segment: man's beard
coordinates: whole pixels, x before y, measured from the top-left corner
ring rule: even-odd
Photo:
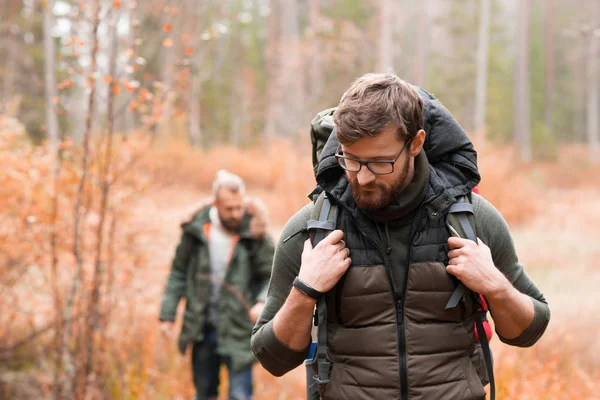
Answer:
[[[241,226],[242,220],[234,219],[224,219],[220,217],[219,218],[221,223],[224,228],[228,231],[232,233],[234,233],[238,231]]]
[[[374,211],[385,207],[393,202],[396,197],[402,193],[402,192],[410,182],[409,172],[410,164],[409,158],[407,158],[398,181],[388,188],[382,183],[376,181],[371,183],[367,187],[372,190],[366,191],[358,182],[356,178],[348,178],[355,201],[360,208],[369,211]]]

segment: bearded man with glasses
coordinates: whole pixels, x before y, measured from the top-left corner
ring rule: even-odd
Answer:
[[[391,73],[366,75],[356,80],[344,94],[333,116],[334,132],[323,149],[316,172],[318,187],[335,208],[334,224],[337,228],[313,248],[307,232],[307,222],[315,219],[316,202],[301,209],[287,222],[276,250],[269,290],[265,307],[253,331],[252,348],[259,361],[273,374],[279,376],[301,364],[309,353],[313,312],[316,303],[326,296],[326,355],[329,375],[318,379],[321,399],[390,399],[413,400],[446,399],[484,399],[488,377],[482,357],[475,345],[474,317],[477,311],[473,293],[481,294],[487,300],[499,339],[508,345],[531,346],[543,335],[550,317],[548,303],[519,263],[508,226],[498,211],[482,197],[470,192],[479,182],[475,150],[465,133],[437,99],[425,91],[410,85]],[[478,243],[452,236],[446,222],[452,205],[467,197],[473,207],[473,226],[479,238]],[[460,282],[470,290],[454,307],[447,307],[449,299]]]

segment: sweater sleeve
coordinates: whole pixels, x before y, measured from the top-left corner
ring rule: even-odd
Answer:
[[[266,299],[267,290],[272,266],[274,250],[274,245],[270,236],[267,236],[264,240],[256,242],[257,248],[252,258],[252,267],[254,280],[257,288],[256,302],[264,302]]]
[[[311,203],[300,210],[289,220],[283,231],[275,252],[271,277],[264,309],[252,332],[251,342],[252,350],[262,366],[275,376],[281,376],[301,364],[308,354],[308,348],[297,351],[290,348],[276,338],[273,328],[273,319],[288,297],[294,279],[300,270],[301,258],[304,242],[308,237],[306,230],[306,223],[309,218],[313,205]]]
[[[165,289],[163,299],[160,310],[159,319],[162,321],[174,321],[177,308],[181,298],[185,296],[186,278],[189,257],[194,245],[194,240],[189,234],[183,233],[179,244],[176,249],[175,255],[172,262],[172,266]]]
[[[527,274],[523,265],[519,262],[512,237],[507,223],[495,207],[481,196],[473,194],[473,201],[476,232],[482,241],[490,248],[495,266],[504,274],[516,289],[530,297],[534,305],[534,318],[531,324],[517,338],[507,339],[498,334],[501,341],[510,345],[522,347],[529,347],[536,343],[542,336],[550,320],[550,310],[547,302],[542,293]]]

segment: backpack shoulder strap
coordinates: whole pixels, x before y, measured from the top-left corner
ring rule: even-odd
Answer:
[[[473,207],[467,196],[463,196],[456,201],[450,208],[447,219],[447,225],[453,236],[469,239],[477,243],[477,236],[474,227],[474,220]],[[453,293],[445,308],[448,309],[456,307],[467,289],[463,283],[459,281],[459,284]]]
[[[315,205],[311,214],[311,218],[307,223],[307,228],[309,232],[309,236],[314,247],[332,231],[335,230],[337,218],[337,207],[331,203],[325,192],[321,192],[319,195],[315,196]],[[327,384],[329,381],[329,372],[331,366],[326,357],[327,337],[326,319],[327,315],[327,307],[324,295],[317,303],[315,310],[313,321],[317,329],[317,345],[313,360],[317,365],[317,372],[316,376],[312,376],[312,380],[319,384]]]
[[[477,235],[474,226],[474,214],[470,196],[463,196],[454,204],[450,208],[447,220],[447,225],[453,236],[469,239],[477,243]],[[477,338],[482,348],[490,385],[491,400],[495,400],[495,383],[493,369],[493,360],[487,332],[484,325],[487,324],[486,315],[488,309],[484,297],[476,293],[473,293],[475,300],[480,305],[475,318],[475,329],[477,334]],[[462,282],[459,283],[448,302],[445,308],[447,309],[456,307],[463,296],[468,290]]]
[[[325,192],[320,192],[314,199],[314,206],[310,218],[307,222],[307,227],[313,248],[332,231],[335,230],[337,217],[337,207],[331,203]]]

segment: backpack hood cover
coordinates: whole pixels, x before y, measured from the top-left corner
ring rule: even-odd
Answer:
[[[424,103],[424,129],[427,134],[425,142],[423,147],[430,165],[441,182],[455,198],[468,194],[481,180],[477,165],[477,154],[472,143],[464,130],[444,106],[432,95],[421,88],[413,86],[418,92]],[[323,149],[315,175],[318,186],[327,191],[331,191],[345,172],[339,165],[335,157],[335,153],[339,145],[334,129]]]

